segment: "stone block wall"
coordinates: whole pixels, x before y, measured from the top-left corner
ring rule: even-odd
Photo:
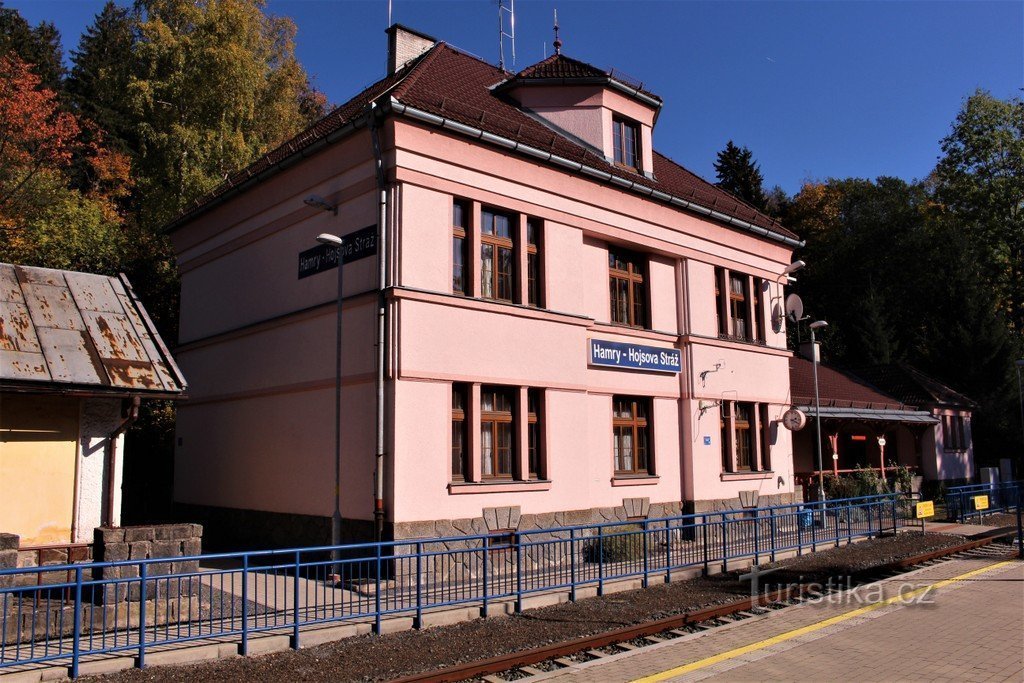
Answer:
[[[197,577],[164,577],[197,572],[199,563],[197,559],[180,559],[200,555],[202,551],[202,526],[197,524],[168,524],[111,528],[101,527],[95,529],[94,542],[94,554],[97,562],[117,562],[160,559],[167,558],[167,562],[146,562],[147,577],[153,577],[146,581],[146,600],[194,598],[199,595],[199,581]],[[133,563],[109,567],[99,567],[94,570],[95,579],[109,581],[94,593],[94,603],[107,605],[128,602],[139,603],[142,598],[142,582],[137,580],[140,575],[140,564]],[[167,613],[166,618],[176,618],[173,614]]]

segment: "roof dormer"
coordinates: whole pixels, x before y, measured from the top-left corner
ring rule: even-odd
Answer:
[[[613,71],[609,72],[560,54],[555,55],[527,68],[495,87],[494,91],[510,98],[524,110],[538,117],[551,127],[600,153],[611,163],[635,170],[647,176],[653,176],[652,132],[663,100]]]

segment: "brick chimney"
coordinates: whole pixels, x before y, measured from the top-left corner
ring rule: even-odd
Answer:
[[[438,42],[435,38],[396,23],[387,29],[388,39],[388,75],[393,74],[408,63],[433,47]]]

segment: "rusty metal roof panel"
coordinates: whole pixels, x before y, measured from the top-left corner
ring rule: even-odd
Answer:
[[[36,353],[41,352],[36,332],[27,307],[24,303],[9,301],[0,301],[0,350]]]
[[[0,354],[0,377],[21,380],[49,381],[51,378],[46,361],[42,353],[35,353],[3,350]]]
[[[127,280],[93,274],[0,264],[0,298],[0,333],[0,349],[4,360],[0,365],[0,382],[25,391],[25,383],[35,381],[52,385],[73,385],[79,390],[86,388],[122,394],[130,393],[180,394],[187,385]]]
[[[22,294],[20,285],[14,267],[6,264],[0,264],[0,302],[11,302],[24,303],[24,298]]]

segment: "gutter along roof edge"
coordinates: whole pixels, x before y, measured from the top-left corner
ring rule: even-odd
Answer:
[[[708,217],[725,224],[786,245],[795,248],[805,246],[805,241],[794,239],[771,230],[727,215],[704,206],[634,182],[609,173],[500,136],[411,107],[392,97],[387,107],[396,113],[433,126],[454,131],[468,137],[485,141],[556,165],[569,170],[616,186],[639,195],[646,196]]]

